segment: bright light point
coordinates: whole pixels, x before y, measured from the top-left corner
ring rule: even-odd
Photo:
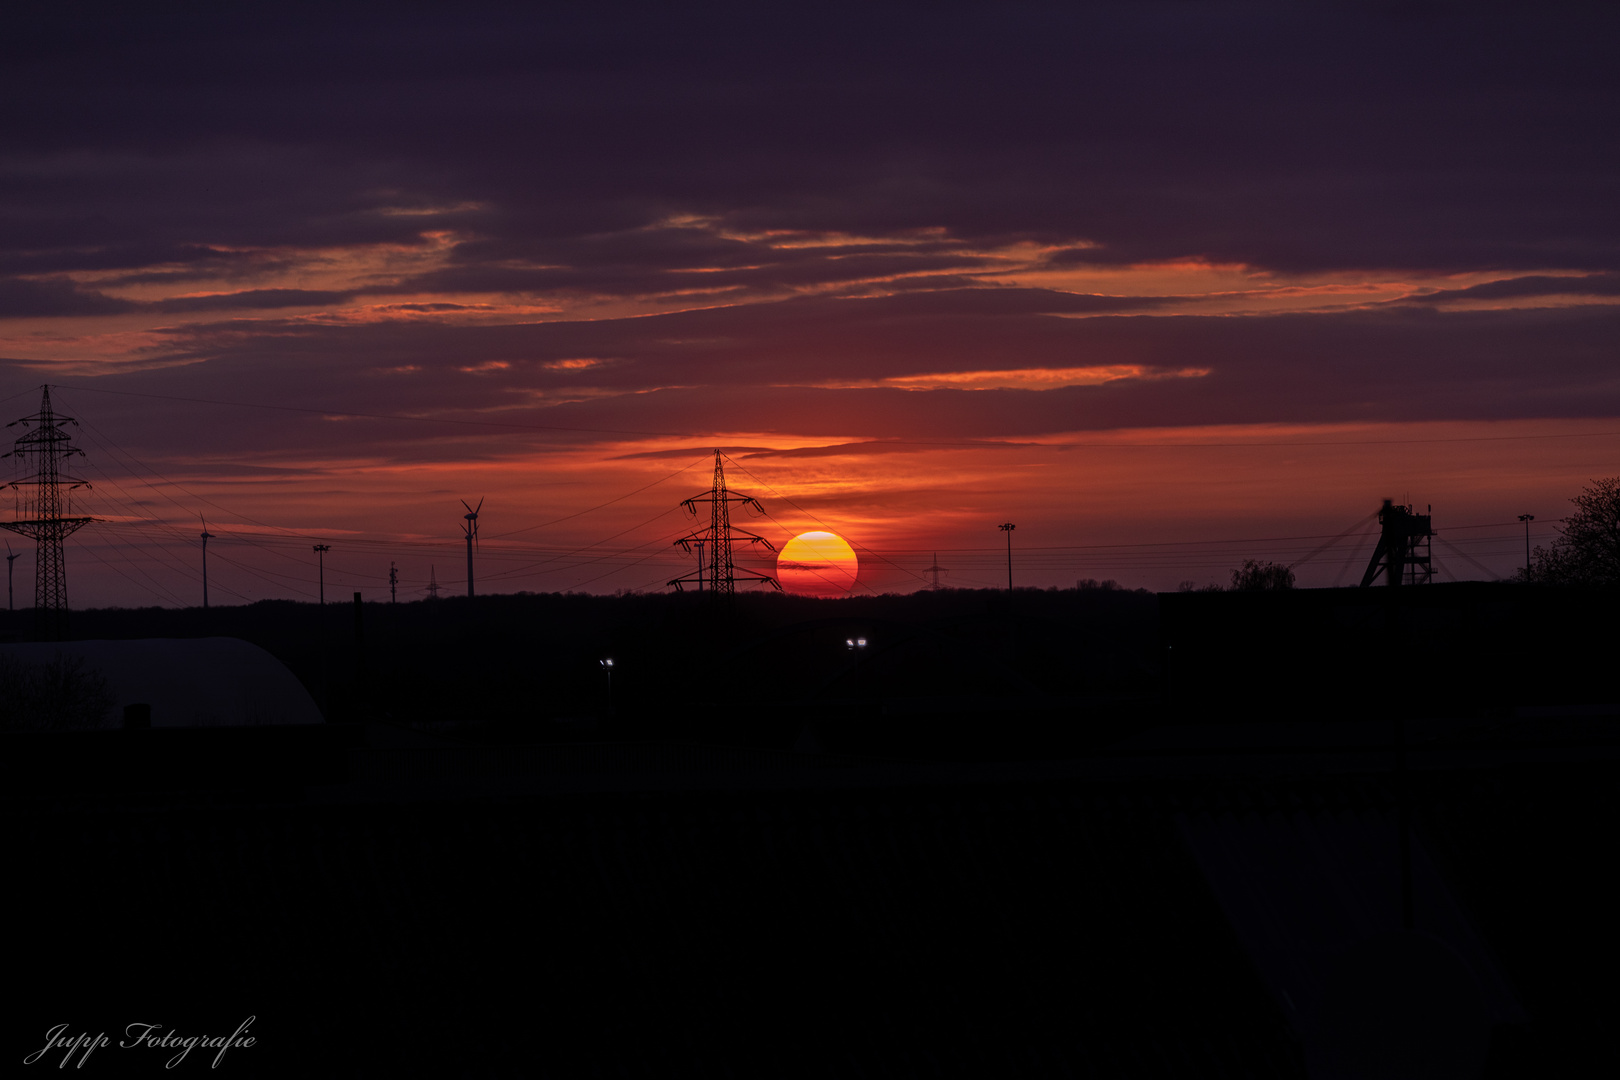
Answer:
[[[839,597],[848,594],[856,582],[858,571],[858,560],[852,548],[842,537],[828,531],[813,531],[798,535],[788,542],[779,554],[777,566],[777,579],[783,589],[794,594],[822,597]]]

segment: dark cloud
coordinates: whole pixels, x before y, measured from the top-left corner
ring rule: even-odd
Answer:
[[[955,440],[936,439],[924,441],[875,440],[863,442],[777,449],[760,449],[741,455],[745,458],[804,458],[883,455],[901,453],[913,453],[947,447],[981,449],[1010,449],[1025,448],[1037,444],[987,440]]]
[[[348,301],[354,294],[346,292],[292,289],[261,289],[230,293],[171,298],[145,306],[157,312],[172,313],[248,309],[276,309],[294,307],[339,305]]]
[[[64,280],[36,280],[0,277],[0,318],[31,318],[38,317],[117,314],[137,309],[138,305],[77,286],[73,282]]]
[[[975,244],[1022,238],[1082,249],[1063,257],[1110,263],[1191,256],[1297,271],[1351,268],[1620,269],[1620,211],[1612,197],[1620,167],[1620,72],[1611,55],[1620,16],[1612,7],[1456,6],[1419,18],[1397,5],[1052,4],[907,10],[837,7],[528,9],[512,6],[400,11],[386,21],[289,4],[258,8],[34,12],[27,30],[7,32],[0,74],[0,126],[10,167],[0,171],[0,246],[51,270],[129,267],[132,252],[420,243],[430,230],[456,229],[464,266],[615,267],[610,280],[672,272],[700,258],[737,272],[736,248],[714,237],[663,238],[658,251],[627,234],[686,215],[721,223],[729,232],[839,232],[881,238],[930,228]]]
[[[1620,296],[1620,274],[1597,274],[1578,276],[1533,275],[1495,281],[1460,289],[1435,291],[1404,299],[1399,303],[1420,303],[1427,304],[1455,300],[1496,300],[1551,296],[1584,296],[1599,297]]]
[[[675,449],[641,452],[616,456],[611,460],[689,460],[696,456],[712,453],[716,448],[731,456],[751,456],[761,453],[769,453],[771,448],[752,446],[700,446]]]
[[[906,298],[797,301],[639,318],[499,326],[237,320],[175,330],[173,350],[146,360],[177,365],[66,381],[68,392],[101,388],[157,398],[78,396],[76,403],[115,417],[121,437],[165,453],[239,456],[318,453],[416,461],[497,457],[519,446],[582,446],[642,435],[684,435],[707,442],[709,433],[754,431],[835,440],[838,448],[805,447],[790,454],[889,452],[907,442],[1021,441],[1061,433],[1176,425],[1477,420],[1620,415],[1620,309],[1609,307],[1448,312],[1416,307],[1248,318],[1183,316],[1069,318],[1021,310],[975,310],[977,299],[963,298],[960,310],[909,311]],[[906,390],[873,386],[838,389],[815,385],[940,372],[1132,364],[1156,371],[1207,370],[1207,374],[1038,390]],[[557,360],[608,358],[582,367],[557,366]],[[255,408],[203,404],[208,400],[259,405]]]
[[[1450,301],[1612,294],[1620,266],[1620,69],[1611,56],[1620,16],[1613,8],[1408,7],[1176,4],[941,6],[919,13],[861,6],[401,10],[388,17],[294,4],[179,9],[27,7],[0,43],[0,316],[179,315],[119,372],[79,383],[159,398],[81,397],[119,438],[163,456],[349,454],[422,462],[496,456],[517,445],[578,445],[634,433],[780,432],[876,452],[901,440],[1022,440],[1049,433],[1170,424],[1620,415],[1615,311],[1597,306],[1505,312],[1435,310]],[[1355,313],[1203,317],[1163,315],[1186,297],[1096,296],[997,286],[995,251],[1019,243],[1052,248],[1053,267],[1195,258],[1288,272],[1403,271],[1512,274],[1511,279]],[[462,325],[453,317],[475,293],[606,298],[677,296],[692,310],[637,318]],[[908,390],[829,387],[948,372],[1104,365],[1210,374],[1046,390]],[[396,298],[397,321],[334,323],[276,311]],[[136,303],[97,290],[170,285],[214,294]],[[202,405],[205,400],[260,403],[303,412]]]

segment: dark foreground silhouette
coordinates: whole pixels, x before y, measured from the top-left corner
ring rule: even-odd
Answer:
[[[889,609],[770,608],[763,615],[571,598],[491,598],[529,636],[492,646],[479,619],[412,646],[402,618],[393,645],[419,665],[417,695],[486,714],[476,724],[417,730],[353,718],[409,699],[361,692],[388,673],[384,613],[368,609],[343,720],[304,728],[13,733],[1,766],[17,904],[14,962],[23,1002],[6,1021],[9,1053],[31,1055],[54,1025],[117,1036],[131,1022],[224,1036],[252,1014],[256,1046],[230,1052],[219,1074],[898,1076],[1344,1076],[1389,1062],[1438,1063],[1440,1075],[1606,1074],[1616,1069],[1605,949],[1620,891],[1607,863],[1616,821],[1614,716],[1597,677],[1550,700],[1545,672],[1493,697],[1472,686],[1489,668],[1426,672],[1456,692],[1423,700],[1395,660],[1427,639],[1467,637],[1482,603],[1580,606],[1580,599],[1460,590],[1390,614],[1355,592],[1263,612],[1247,599],[1178,600],[1131,594],[1014,594],[1011,615],[981,593],[911,601],[939,607],[908,623]],[[611,644],[627,671],[642,670],[673,632],[662,693],[677,703],[662,734],[651,691],[615,688],[614,714],[559,676]],[[1264,655],[1312,627],[1373,643],[1337,667],[1305,667],[1305,645],[1266,665]],[[85,1067],[161,1073],[155,1054],[115,1046]],[[1206,668],[1154,669],[1166,644],[1202,653]],[[522,718],[499,719],[529,678],[539,687]],[[282,656],[306,675],[312,654],[289,633]],[[480,675],[511,669],[501,696],[479,697]],[[82,613],[106,627],[132,613]],[[845,644],[863,626],[869,654]],[[1248,664],[1214,664],[1217,646]]]

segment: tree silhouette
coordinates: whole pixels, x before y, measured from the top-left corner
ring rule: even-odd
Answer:
[[[1294,588],[1296,578],[1290,568],[1285,565],[1246,559],[1241,567],[1233,571],[1231,590],[1236,591],[1280,591]]]
[[[1519,580],[1565,585],[1620,585],[1620,477],[1610,477],[1593,481],[1571,500],[1576,506],[1576,512],[1565,519],[1551,548],[1536,547],[1529,572],[1519,571]]]
[[[83,658],[58,656],[41,663],[27,663],[8,656],[0,656],[0,731],[45,731],[93,729],[102,725],[115,702],[106,677],[98,671],[86,668]]]

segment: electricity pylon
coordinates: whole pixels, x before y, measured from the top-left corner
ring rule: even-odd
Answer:
[[[923,571],[930,576],[930,584],[926,587],[930,590],[939,590],[944,588],[940,580],[940,574],[948,572],[948,568],[938,566],[937,553],[933,556],[933,564]]]
[[[31,462],[34,472],[7,485],[21,495],[16,504],[17,519],[0,523],[0,527],[34,538],[37,542],[35,616],[37,634],[44,640],[60,640],[65,636],[67,615],[66,579],[63,546],[64,538],[92,521],[93,517],[72,515],[71,492],[80,487],[90,488],[90,483],[62,473],[62,464],[73,455],[84,451],[71,445],[71,435],[62,428],[69,423],[77,427],[77,420],[54,413],[46,384],[39,413],[18,420],[7,426],[25,425],[29,431],[15,440],[14,449],[3,456],[18,456]]]
[[[436,568],[430,565],[430,581],[424,589],[429,595],[430,599],[437,599],[439,591],[441,587],[436,581]]]
[[[689,553],[695,545],[708,550],[708,565],[695,572],[670,580],[668,584],[683,592],[685,585],[695,582],[715,596],[734,595],[736,579],[768,583],[779,592],[781,587],[774,577],[747,570],[739,570],[735,567],[732,548],[734,534],[774,552],[775,548],[762,536],[731,526],[730,505],[736,502],[763,515],[763,508],[755,498],[728,491],[724,477],[721,452],[714,451],[714,471],[712,487],[708,492],[682,501],[682,507],[695,518],[698,514],[697,503],[707,502],[711,505],[709,525],[673,542]]]

